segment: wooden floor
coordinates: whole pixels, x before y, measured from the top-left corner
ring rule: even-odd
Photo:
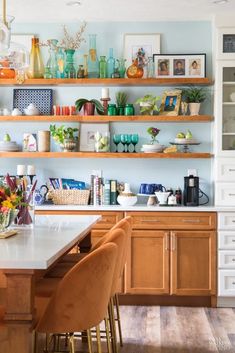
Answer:
[[[143,306],[121,306],[124,346],[119,353],[206,353],[212,352],[235,353],[235,309],[227,308],[214,309],[206,308],[167,307],[151,306],[145,307]],[[95,345],[93,351],[97,351]],[[103,351],[106,352],[104,344]]]

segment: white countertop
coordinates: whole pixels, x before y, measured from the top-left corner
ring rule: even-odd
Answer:
[[[170,206],[150,206],[138,204],[134,206],[125,207],[118,205],[97,206],[89,205],[85,206],[71,205],[47,205],[37,206],[35,210],[52,211],[109,211],[118,211],[122,212],[129,211],[142,211],[151,212],[155,211],[168,212],[172,211],[177,212],[235,212],[235,204],[234,207],[212,206],[200,206],[196,207],[176,206],[178,207]]]
[[[35,224],[33,228],[16,228],[19,232],[14,236],[4,239],[0,239],[0,269],[46,269],[54,262],[87,234],[94,225],[100,218],[100,216],[93,215],[87,216],[71,216],[73,215],[65,216],[57,215],[53,216],[37,215],[35,218]]]

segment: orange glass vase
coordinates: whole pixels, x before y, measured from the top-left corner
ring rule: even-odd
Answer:
[[[128,67],[127,72],[127,77],[130,78],[142,78],[144,73],[144,72],[143,68],[139,67],[138,64],[138,60],[136,59],[135,61],[134,59],[132,65]]]

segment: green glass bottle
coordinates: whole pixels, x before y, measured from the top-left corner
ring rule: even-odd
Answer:
[[[108,78],[112,78],[115,71],[115,60],[113,56],[113,48],[110,48],[109,51],[109,57],[107,61],[107,76]]]
[[[99,77],[102,78],[107,78],[107,65],[106,56],[100,56],[99,67]]]

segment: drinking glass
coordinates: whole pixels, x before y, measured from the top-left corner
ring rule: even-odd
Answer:
[[[136,153],[136,151],[135,147],[137,144],[139,140],[139,135],[137,134],[132,134],[131,137],[131,143],[133,144],[134,148],[133,152]]]
[[[121,135],[119,134],[114,134],[113,137],[113,141],[116,146],[116,148],[115,152],[118,152],[118,145],[121,141]]]
[[[127,143],[127,134],[121,134],[121,143],[123,144],[124,148],[123,152],[126,152],[126,148],[125,147]]]
[[[129,150],[129,146],[131,143],[131,136],[132,135],[128,134],[127,133],[126,138],[127,152],[131,152]]]

